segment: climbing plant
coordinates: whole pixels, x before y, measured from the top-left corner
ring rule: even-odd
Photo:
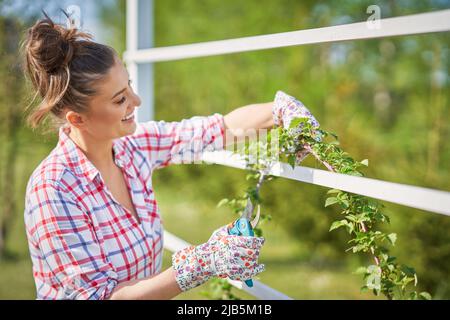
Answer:
[[[329,232],[339,229],[344,229],[350,237],[348,251],[357,254],[368,254],[373,262],[368,265],[359,267],[355,272],[362,275],[364,282],[361,291],[372,291],[376,296],[383,295],[388,299],[432,299],[428,292],[418,292],[413,288],[417,286],[418,279],[414,268],[399,263],[396,258],[390,254],[389,248],[395,245],[397,237],[396,233],[385,233],[379,229],[380,224],[390,223],[389,217],[383,212],[384,205],[372,199],[359,195],[335,189],[327,191],[328,196],[324,202],[324,207],[338,206],[342,218],[332,223]],[[232,199],[222,199],[217,206],[227,205],[231,208],[233,213],[240,215],[244,209],[248,198],[255,204],[261,204],[262,200],[255,186],[263,174],[262,182],[273,180],[274,176],[266,175],[275,163],[280,160],[288,163],[293,167],[307,155],[311,155],[329,171],[356,176],[363,176],[359,169],[368,165],[368,158],[357,162],[346,152],[339,147],[338,135],[312,126],[307,118],[296,118],[291,121],[289,128],[276,127],[268,133],[266,141],[254,141],[246,144],[240,151],[246,162],[250,171],[246,178],[253,183],[242,196]],[[232,286],[223,279],[215,279],[211,281],[211,290],[203,293],[208,297],[216,299],[239,299],[232,291]],[[255,235],[262,236],[263,232],[261,228],[262,222],[271,220],[271,216],[266,214],[262,211],[259,227],[255,228]]]

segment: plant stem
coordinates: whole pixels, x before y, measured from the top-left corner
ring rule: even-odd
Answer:
[[[333,166],[329,164],[325,161],[322,160],[315,152],[311,147],[309,144],[305,144],[304,147],[304,149],[308,151],[310,153],[324,165],[329,170],[333,172],[337,172],[336,171]]]
[[[322,163],[329,171],[337,173],[335,172],[337,172],[334,167],[325,161],[320,158],[317,154],[312,148],[309,144],[305,144],[304,147],[304,149],[311,153],[314,157]],[[380,263],[378,258],[375,254],[374,249],[372,246],[370,249],[375,261],[375,262],[378,267]],[[361,229],[365,234],[367,231],[367,229],[364,223],[365,222],[363,222],[360,223]]]
[[[370,247],[371,252],[374,257],[375,262],[378,267],[380,265],[379,258],[375,255],[374,248],[372,247]],[[363,232],[366,233],[367,231],[366,227],[363,221],[362,223],[361,221],[360,225]]]

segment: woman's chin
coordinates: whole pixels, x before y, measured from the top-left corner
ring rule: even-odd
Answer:
[[[135,121],[128,123],[122,125],[121,136],[127,136],[132,134],[136,131],[137,125]]]
[[[129,125],[128,135],[134,134],[137,128],[137,124],[138,123],[134,122],[133,123]]]

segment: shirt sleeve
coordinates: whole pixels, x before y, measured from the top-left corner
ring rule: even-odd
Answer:
[[[138,124],[138,127],[133,137],[138,149],[148,156],[152,165],[152,169],[158,169],[173,164],[184,164],[201,162],[203,151],[209,151],[222,150],[224,147],[224,141],[225,127],[223,115],[217,113],[210,116],[197,116],[177,122],[153,121]]]
[[[27,199],[28,203],[36,204],[30,210],[25,220],[28,232],[39,249],[44,263],[34,268],[46,268],[38,271],[53,274],[53,279],[46,279],[48,287],[58,286],[58,298],[84,300],[90,299],[97,300],[108,298],[117,284],[118,277],[113,267],[107,260],[98,242],[88,215],[80,209],[76,202],[71,199],[65,191],[51,183],[41,183],[33,187]]]

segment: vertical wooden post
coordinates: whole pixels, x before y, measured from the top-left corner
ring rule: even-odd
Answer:
[[[147,49],[153,47],[154,38],[153,33],[153,0],[128,0],[127,5],[127,52],[134,52],[141,49]],[[137,63],[133,61],[128,61],[127,65],[130,76],[133,82],[133,88],[141,98],[142,102],[141,106],[137,112],[137,119],[139,122],[148,121],[154,119],[154,90],[153,67],[153,63]]]

